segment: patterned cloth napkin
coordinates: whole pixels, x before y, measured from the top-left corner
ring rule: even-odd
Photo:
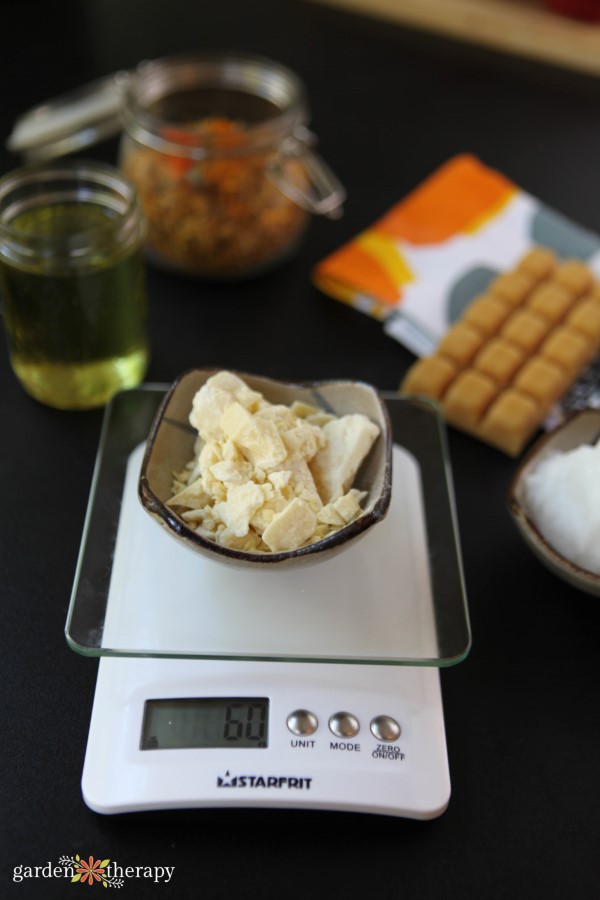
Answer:
[[[554,250],[561,258],[581,258],[600,278],[600,238],[554,211],[473,156],[465,154],[450,159],[404,199],[391,208],[382,218],[318,264],[313,273],[313,281],[325,293],[383,321],[385,330],[418,356],[429,355],[452,323],[458,319],[467,304],[485,289],[495,276],[514,265],[531,246],[541,244]]]

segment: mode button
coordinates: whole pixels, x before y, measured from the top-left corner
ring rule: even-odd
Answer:
[[[334,714],[329,720],[329,728],[334,735],[340,738],[351,738],[358,734],[360,727],[357,718],[349,712],[342,711]]]

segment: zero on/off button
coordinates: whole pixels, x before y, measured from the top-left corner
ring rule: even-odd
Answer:
[[[401,729],[399,723],[389,715],[380,715],[372,719],[370,726],[371,731],[375,738],[381,741],[388,742],[392,742],[397,740],[401,733]]]
[[[311,711],[304,709],[297,709],[289,714],[287,718],[287,728],[294,734],[300,736],[312,735],[317,730],[318,724],[317,718]]]

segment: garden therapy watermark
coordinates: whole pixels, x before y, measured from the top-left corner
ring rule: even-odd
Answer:
[[[172,878],[175,866],[123,866],[109,859],[96,859],[90,855],[86,861],[78,853],[73,856],[68,855],[62,856],[55,865],[49,861],[41,866],[18,865],[13,868],[13,882],[19,883],[31,879],[67,878],[73,883],[92,885],[99,884],[106,888],[122,888],[128,879],[144,879],[151,880],[155,883],[168,883]]]

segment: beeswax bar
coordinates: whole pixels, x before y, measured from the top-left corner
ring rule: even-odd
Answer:
[[[483,295],[476,298],[440,342],[434,354],[418,361],[409,369],[400,386],[403,393],[429,396],[440,402],[444,417],[449,424],[490,444],[510,456],[519,456],[553,405],[573,384],[584,367],[600,349],[600,290],[590,270],[579,260],[559,261],[548,248],[536,247],[525,256],[512,271],[498,276]]]

